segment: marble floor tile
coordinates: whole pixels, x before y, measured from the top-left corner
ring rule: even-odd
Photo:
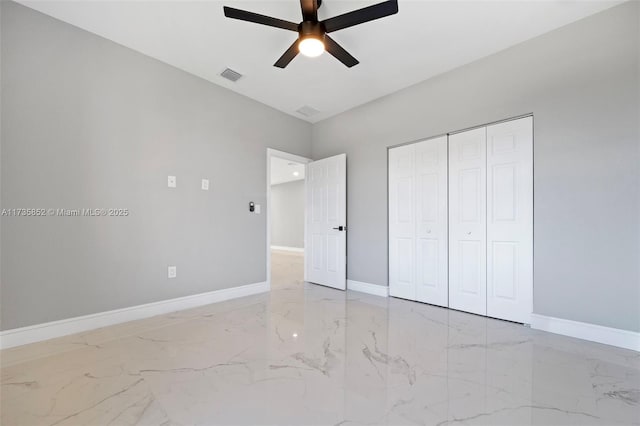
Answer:
[[[0,424],[13,426],[48,425],[543,425],[640,425],[640,353],[546,333],[515,324],[408,301],[335,290],[302,282],[302,256],[274,251],[271,292],[1,351]]]

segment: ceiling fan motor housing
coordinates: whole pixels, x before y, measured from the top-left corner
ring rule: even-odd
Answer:
[[[300,40],[307,38],[315,38],[324,41],[325,31],[324,25],[320,22],[315,21],[303,21],[298,28],[299,36]]]

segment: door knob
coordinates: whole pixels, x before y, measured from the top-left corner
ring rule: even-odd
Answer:
[[[346,226],[341,226],[337,227],[331,228],[335,230],[342,231],[346,230]]]

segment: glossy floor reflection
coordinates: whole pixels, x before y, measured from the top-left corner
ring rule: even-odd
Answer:
[[[1,425],[359,425],[431,425],[464,424],[543,425],[640,424],[640,353],[540,332],[513,324],[392,298],[386,299],[353,292],[346,293],[300,282],[296,277],[302,277],[302,256],[274,252],[273,289],[268,293],[97,330],[92,332],[2,351]]]

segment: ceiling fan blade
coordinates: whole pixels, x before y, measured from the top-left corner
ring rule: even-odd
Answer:
[[[350,68],[358,64],[360,62],[350,54],[343,48],[333,39],[326,34],[324,39],[326,51],[332,55],[345,65]]]
[[[299,52],[299,38],[291,46],[278,60],[274,65],[275,67],[284,68],[296,57]]]
[[[255,23],[278,28],[294,31],[298,32],[298,24],[284,20],[263,15],[247,11],[224,6],[224,13],[226,17]]]
[[[303,18],[304,21],[317,21],[317,16],[318,4],[317,0],[300,0]]]
[[[377,4],[341,15],[327,19],[322,22],[324,25],[327,33],[339,30],[367,22],[391,15],[392,15],[398,12],[398,5],[397,0],[390,0]]]

